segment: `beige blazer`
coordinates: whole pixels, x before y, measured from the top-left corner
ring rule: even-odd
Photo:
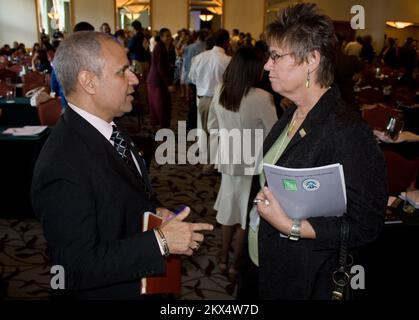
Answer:
[[[211,162],[215,164],[219,172],[231,175],[246,175],[259,174],[258,170],[254,171],[261,163],[263,141],[277,120],[277,117],[272,95],[264,90],[257,88],[251,88],[248,94],[242,98],[241,104],[238,112],[233,112],[224,108],[219,102],[219,98],[221,87],[221,83],[216,87],[214,96],[210,107],[207,125],[210,133],[210,156]]]

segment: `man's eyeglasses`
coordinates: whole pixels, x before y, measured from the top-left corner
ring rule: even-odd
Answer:
[[[271,51],[267,54],[269,54],[269,58],[272,59],[273,63],[275,64],[279,59],[285,56],[292,54],[293,53],[289,52],[291,53],[279,54],[275,52],[271,52]]]

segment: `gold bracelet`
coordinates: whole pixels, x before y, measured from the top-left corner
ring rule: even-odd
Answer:
[[[158,227],[159,228],[155,228],[155,229],[159,235],[162,243],[163,245],[164,256],[167,257],[171,254],[170,253],[167,241],[161,229]]]

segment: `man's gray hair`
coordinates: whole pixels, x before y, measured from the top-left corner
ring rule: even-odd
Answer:
[[[60,43],[54,57],[53,66],[59,82],[66,97],[75,91],[76,87],[78,74],[82,71],[88,71],[93,73],[100,77],[102,76],[102,72],[105,62],[102,56],[102,51],[101,42],[106,41],[114,41],[117,43],[115,39],[106,34],[92,31],[81,31],[73,34]]]

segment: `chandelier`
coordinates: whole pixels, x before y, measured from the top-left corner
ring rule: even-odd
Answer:
[[[393,21],[387,21],[386,24],[392,27],[394,27],[398,29],[402,29],[412,25],[414,24],[410,22]]]
[[[200,14],[199,17],[201,20],[207,22],[212,20],[214,16],[211,14]]]

